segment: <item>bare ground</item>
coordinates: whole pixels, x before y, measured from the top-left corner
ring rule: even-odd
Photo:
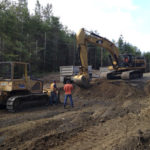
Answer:
[[[74,87],[73,96],[75,106],[72,110],[69,105],[65,110],[62,103],[56,106],[41,107],[24,110],[18,113],[9,113],[5,110],[0,110],[0,149],[5,150],[5,149],[34,150],[46,150],[50,149],[65,150],[103,150],[149,150],[150,148],[150,87],[149,78],[145,78],[142,80],[135,80],[131,82],[127,81],[109,81],[97,79],[93,80],[90,89],[82,89],[78,87]],[[61,101],[63,102],[64,94],[61,88],[62,84],[59,84],[61,91]]]

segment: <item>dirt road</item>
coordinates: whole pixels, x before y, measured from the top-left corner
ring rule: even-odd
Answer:
[[[144,149],[150,149],[150,85],[149,80],[138,80],[130,82],[126,81],[108,81],[96,79],[92,82],[91,88],[86,90],[75,87],[73,95],[75,105],[74,109],[70,108],[68,101],[68,106],[65,110],[62,103],[56,106],[41,107],[24,110],[19,113],[9,113],[5,110],[0,110],[0,149],[16,149],[23,150],[21,149],[42,150],[54,149],[61,150],[92,150],[110,150],[135,149],[139,150]],[[61,92],[61,101],[63,102],[64,95],[62,90]]]

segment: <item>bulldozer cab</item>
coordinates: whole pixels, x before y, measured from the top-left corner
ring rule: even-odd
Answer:
[[[11,65],[10,63],[1,62],[0,65],[0,80],[9,79],[11,79],[12,78]]]
[[[35,79],[31,79],[30,76],[30,67],[29,63],[21,62],[0,62],[0,91],[10,91],[8,92],[16,91],[27,91],[33,93],[41,93],[43,90],[43,82],[41,80]]]
[[[28,63],[18,62],[0,62],[0,90],[3,91],[7,91],[7,92],[23,90],[30,90],[30,84],[29,86],[30,80],[30,76],[29,78],[28,71],[29,65]]]
[[[29,71],[30,73],[29,69],[30,71],[29,67],[30,68],[28,63],[18,62],[0,62],[0,80],[10,80],[17,79],[21,79],[29,77]]]

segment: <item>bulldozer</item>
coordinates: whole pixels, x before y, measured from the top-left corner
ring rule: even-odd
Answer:
[[[107,70],[103,72],[101,70],[100,76],[101,78],[110,79],[120,79],[127,80],[141,78],[143,77],[143,73],[145,70],[146,66],[146,62],[144,58],[142,57],[136,57],[130,54],[119,54],[119,50],[114,43],[103,37],[92,32],[87,31],[83,28],[81,28],[79,32],[76,35],[77,46],[79,51],[81,64],[80,71],[73,79],[74,83],[75,83],[81,87],[85,88],[89,87],[89,82],[90,80],[88,72],[88,43],[92,44],[96,46],[101,47],[108,51],[110,54],[110,61],[112,65],[107,67]]]
[[[43,87],[43,81],[31,77],[30,74],[30,65],[29,63],[21,62],[0,62],[0,105],[1,107],[5,107],[8,111],[13,112],[19,111],[25,108],[31,107],[34,106],[48,105],[49,103],[49,96],[47,93],[49,92],[44,92]]]

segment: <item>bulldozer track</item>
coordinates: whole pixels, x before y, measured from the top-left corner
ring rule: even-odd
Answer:
[[[43,105],[48,105],[49,99],[47,95],[45,94],[29,94],[29,95],[13,96],[9,98],[8,98],[6,106],[8,111],[10,112],[14,112],[19,111],[23,109],[31,107],[37,105],[35,106],[40,105],[40,106]]]

